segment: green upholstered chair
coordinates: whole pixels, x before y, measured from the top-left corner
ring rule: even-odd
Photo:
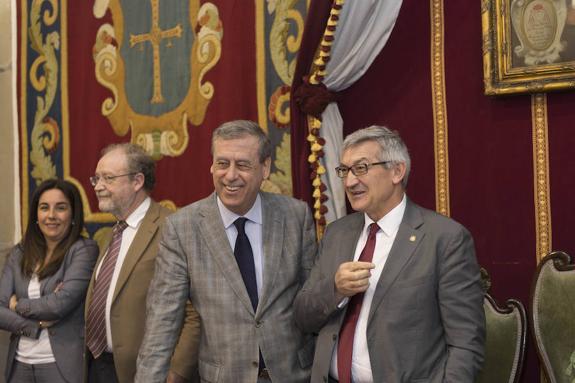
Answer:
[[[506,301],[504,307],[500,307],[492,297],[488,294],[491,284],[489,276],[486,270],[482,268],[482,279],[485,292],[484,303],[484,308],[486,319],[486,340],[484,365],[475,383],[517,383],[520,377],[525,353],[526,335],[527,329],[526,312],[523,304],[517,300],[511,299]]]
[[[557,251],[549,254],[540,262],[535,275],[531,293],[532,303],[531,311],[532,327],[532,332],[536,343],[538,356],[549,383],[575,383],[575,266],[570,256],[563,252]]]

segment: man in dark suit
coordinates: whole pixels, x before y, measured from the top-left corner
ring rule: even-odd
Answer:
[[[473,383],[481,366],[484,352],[485,322],[482,304],[483,296],[472,237],[463,226],[446,217],[420,207],[408,199],[405,193],[410,167],[410,160],[407,148],[397,133],[383,127],[374,126],[354,132],[345,139],[340,166],[336,170],[344,185],[347,197],[355,213],[338,220],[328,226],[321,243],[317,261],[308,280],[295,300],[295,319],[302,330],[318,334],[311,382],[433,382]]]
[[[208,197],[183,208],[167,219],[160,246],[155,275],[150,288],[146,332],[138,359],[136,383],[155,383],[164,381],[180,321],[186,300],[190,298],[202,321],[199,343],[199,373],[202,381],[229,383],[283,382],[308,383],[313,355],[314,339],[297,328],[293,320],[293,300],[311,270],[316,252],[315,232],[310,209],[305,203],[286,196],[261,192],[259,187],[270,172],[271,148],[269,139],[258,125],[250,121],[231,121],[215,129],[212,138],[213,163],[211,167],[215,192]]]
[[[161,227],[171,211],[152,200],[150,195],[155,183],[155,163],[139,146],[132,144],[115,144],[104,149],[91,182],[94,187],[101,211],[114,214],[118,221],[113,232],[106,238],[90,283],[86,300],[86,361],[88,365],[88,383],[94,383],[132,383],[136,370],[136,360],[144,332],[146,295],[153,275]],[[168,382],[182,382],[194,376],[197,360],[197,348],[194,340],[199,330],[199,317],[189,303],[186,308],[184,328],[174,335],[181,340],[173,355]]]

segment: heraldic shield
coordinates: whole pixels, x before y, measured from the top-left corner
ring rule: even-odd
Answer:
[[[93,50],[97,81],[112,92],[112,96],[104,100],[101,107],[102,114],[108,118],[115,133],[122,136],[131,131],[131,141],[142,146],[156,159],[166,156],[180,156],[188,145],[188,123],[198,125],[203,122],[208,105],[214,93],[214,86],[202,78],[220,60],[223,29],[217,6],[208,2],[201,5],[199,0],[180,1],[152,0],[95,0],[93,11],[96,18],[103,18],[109,8],[112,16],[112,24],[106,23],[99,28]]]

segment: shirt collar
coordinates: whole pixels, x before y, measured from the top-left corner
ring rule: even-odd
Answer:
[[[151,198],[147,197],[130,215],[125,221],[130,228],[137,229],[147,212],[151,204]]]
[[[406,207],[406,194],[404,193],[403,197],[401,202],[377,222],[378,226],[382,229],[383,233],[388,237],[394,236],[397,232],[401,223]],[[370,224],[374,222],[368,215],[364,213],[364,232],[367,232]]]
[[[243,217],[229,210],[216,195],[218,208],[224,224],[225,229],[228,229],[234,223],[237,218]],[[261,198],[259,194],[258,194],[254,203],[248,212],[242,216],[253,222],[261,225],[263,221],[262,218],[262,207]]]

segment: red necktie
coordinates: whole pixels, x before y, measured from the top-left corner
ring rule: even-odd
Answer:
[[[121,245],[123,231],[129,225],[124,221],[119,221],[115,226],[113,230],[113,235],[107,254],[102,262],[97,278],[94,285],[94,290],[88,311],[86,322],[86,343],[94,358],[98,358],[107,347],[106,328],[105,312],[107,296]]]
[[[340,383],[351,383],[351,369],[353,349],[354,334],[362,305],[364,293],[358,293],[351,297],[347,309],[340,333],[338,345],[337,356],[338,375]],[[371,262],[373,257],[376,241],[376,237],[379,227],[376,223],[372,223],[369,227],[369,235],[365,246],[359,258],[360,262]]]

